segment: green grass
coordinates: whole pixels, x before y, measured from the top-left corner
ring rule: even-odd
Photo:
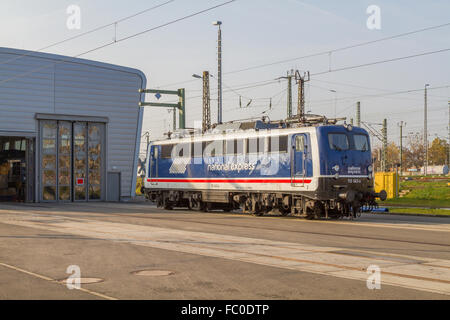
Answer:
[[[417,176],[414,180],[404,181],[400,182],[400,191],[407,189],[411,191],[401,198],[389,199],[383,202],[380,201],[380,205],[394,205],[417,206],[424,206],[432,208],[446,207],[450,207],[450,186],[447,185],[450,181],[450,178],[444,179],[434,179],[430,177],[423,179]]]
[[[380,206],[390,205],[397,206],[415,206],[419,207],[440,208],[445,208],[450,207],[450,201],[446,200],[426,199],[417,199],[402,197],[403,198],[399,198],[389,199],[385,201],[377,201]]]
[[[436,209],[416,208],[389,208],[389,213],[395,213],[412,214],[435,215],[450,216],[450,210],[440,209]]]

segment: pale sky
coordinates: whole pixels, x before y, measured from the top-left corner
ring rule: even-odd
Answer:
[[[361,101],[362,121],[381,123],[384,117],[388,119],[388,139],[397,143],[399,139],[398,121],[406,121],[405,134],[423,131],[423,91],[383,96],[386,92],[420,89],[427,83],[431,85],[428,94],[428,124],[430,141],[437,136],[448,138],[448,101],[450,97],[450,51],[392,62],[347,70],[313,75],[325,71],[432,51],[450,48],[450,26],[435,29],[398,38],[340,51],[324,55],[281,63],[237,73],[233,71],[317,53],[450,22],[450,2],[445,0],[428,1],[384,0],[373,1],[357,0],[338,1],[324,0],[238,0],[230,4],[82,56],[84,58],[140,69],[146,74],[149,88],[174,89],[185,87],[187,96],[187,126],[192,127],[195,121],[201,121],[201,80],[192,78],[192,74],[206,70],[217,76],[217,28],[211,24],[215,20],[222,20],[223,48],[223,121],[258,117],[268,108],[272,96],[272,109],[267,112],[272,120],[286,118],[286,80],[276,81],[257,87],[238,89],[285,75],[287,70],[296,69],[312,72],[311,81],[306,84],[306,111],[333,117],[336,104],[337,116],[355,117],[356,101]],[[40,0],[1,0],[0,5],[0,46],[31,50],[36,50],[51,44],[115,21],[167,1],[161,0],[108,1],[104,0]],[[221,3],[227,0],[176,0],[168,4],[117,24],[117,40]],[[114,28],[110,27],[43,51],[72,56],[112,41],[114,37]],[[172,114],[162,108],[145,108],[143,132],[150,131],[152,138],[160,137],[172,127]],[[69,5],[78,5],[81,10],[81,30],[69,30],[66,26],[68,15],[65,11]],[[369,30],[365,24],[369,15],[365,11],[370,4],[381,8],[381,30]],[[211,78],[212,120],[217,121],[217,81]],[[252,99],[249,108],[239,109],[239,94],[244,107]],[[294,87],[293,107],[296,111],[296,87]],[[147,101],[156,101],[153,95],[147,95]],[[160,101],[174,101],[163,96]],[[443,86],[447,88],[431,89]]]

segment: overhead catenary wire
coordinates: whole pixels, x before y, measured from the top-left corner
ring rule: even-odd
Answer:
[[[336,52],[374,43],[392,39],[434,29],[450,26],[450,22],[438,25],[420,29],[395,35],[375,40],[360,43],[330,50],[320,52],[299,57],[290,59],[283,60],[261,65],[246,68],[227,72],[223,74],[230,74],[247,71],[264,67],[288,62],[321,55],[328,54],[331,52]],[[443,49],[416,54],[407,56],[399,57],[388,59],[352,66],[348,66],[340,68],[334,69],[329,68],[329,70],[321,72],[315,73],[310,74],[313,75],[320,75],[334,72],[347,70],[369,66],[384,63],[392,62],[416,57],[423,56],[450,51],[450,47],[445,49]],[[188,83],[196,80],[188,80],[165,85],[167,86]]]
[[[143,14],[156,9],[165,6],[177,0],[170,0],[148,8],[110,23],[95,28],[74,36],[58,41],[35,50],[30,52],[15,56],[15,57],[2,62],[0,62],[0,65],[8,63],[31,55],[35,52],[39,52],[59,45],[85,36],[112,26],[117,26],[118,23],[122,22]]]
[[[337,100],[352,100],[364,98],[381,97],[389,95],[393,95],[409,93],[413,92],[422,91],[425,89],[421,88],[420,89],[416,89],[397,91],[393,91],[385,93],[375,94],[364,95],[347,97],[337,98]],[[450,88],[450,84],[445,85],[436,87],[431,87],[426,90],[433,90],[445,88]],[[311,103],[317,102],[330,101],[334,101],[334,99],[323,99],[319,100],[311,101]]]
[[[115,39],[115,40],[78,54],[71,57],[75,58],[79,57],[115,44],[121,42],[131,39],[150,32],[167,26],[193,17],[215,9],[224,6],[238,0],[228,0],[217,5],[210,7],[176,19],[170,21],[159,25],[131,35],[124,37],[120,39]],[[49,65],[45,65],[27,72],[5,79],[0,81],[0,84],[10,81],[14,79],[20,78],[39,71],[48,68],[52,67],[60,63],[64,63],[66,60],[63,58],[56,62]]]
[[[338,82],[332,81],[328,81],[320,79],[315,79],[312,81],[316,82],[320,82],[332,84],[340,86],[345,86],[359,88],[369,90],[373,90],[387,92],[393,92],[393,90],[389,89],[384,89],[371,87],[363,86],[347,83]],[[434,95],[432,96],[428,95],[429,98],[443,98],[447,101],[448,100],[448,96]],[[413,92],[410,94],[420,94],[420,92]],[[328,90],[330,89],[328,88],[322,88]],[[339,92],[344,92],[340,90],[339,90]],[[405,98],[400,98],[403,99],[407,99]]]
[[[229,92],[231,92],[239,90],[248,89],[264,86],[272,84],[279,82],[278,80],[270,79],[269,80],[254,82],[250,83],[246,85],[245,84],[240,87],[234,87],[233,89],[229,88],[228,90],[223,90],[224,93]],[[192,99],[202,97],[202,95],[198,95],[194,96],[189,96],[186,98]],[[217,93],[217,90],[216,90],[211,93]],[[249,85],[252,84],[254,85]]]
[[[359,68],[379,64],[397,61],[423,56],[439,53],[447,52],[450,51],[450,48],[446,48],[444,49],[436,50],[432,51],[424,52],[417,54],[412,55],[404,56],[388,59],[371,62],[357,65],[343,67],[335,69],[328,69],[330,70],[315,73],[311,73],[311,76],[315,76],[320,75],[341,71]]]
[[[381,93],[376,95],[372,94],[375,97],[377,97],[389,99],[410,100],[412,100],[417,101],[418,97],[387,97]],[[337,100],[343,100],[361,98],[368,97],[371,95],[361,96],[354,96],[358,94],[359,93],[345,91],[337,90],[340,92],[338,93],[352,94],[353,96],[349,97],[342,97]],[[315,85],[310,85],[314,88],[318,88],[326,91],[330,91],[332,89]],[[432,100],[441,101],[446,101],[449,99],[438,98],[437,96],[433,96]],[[396,91],[388,90],[382,90],[387,94],[397,94]],[[421,93],[417,91],[412,91],[410,92],[405,92],[402,94],[412,94]],[[327,100],[327,99],[323,99],[322,101],[328,101]],[[321,101],[321,100],[315,100],[317,101]],[[331,101],[331,99],[328,100]]]
[[[440,28],[450,26],[450,22],[438,25],[424,28],[391,36],[386,37],[374,40],[358,43],[351,45],[333,49],[319,52],[298,57],[276,61],[274,62],[263,64],[251,67],[244,68],[227,72],[224,74],[230,74],[242,72],[257,69],[284,63],[291,62],[307,58],[324,55],[328,55],[331,53],[350,49],[366,45],[397,38],[413,34],[431,30]]]
[[[446,49],[437,50],[433,51],[425,52],[418,54],[411,55],[382,60],[357,65],[349,66],[344,67],[335,69],[331,69],[327,71],[319,72],[315,73],[311,73],[311,76],[315,76],[334,72],[347,70],[364,67],[379,64],[397,61],[405,59],[408,59],[416,57],[423,56],[450,51],[450,47]],[[349,97],[345,98],[339,98],[338,100],[354,98],[359,98],[357,97]],[[384,94],[387,95],[400,93],[398,92],[391,92]],[[416,91],[420,90],[414,90],[410,91],[406,91],[401,93],[407,93]],[[244,89],[247,87],[241,88],[235,88],[235,90]],[[258,87],[256,86],[250,86],[248,88]],[[363,97],[367,97],[370,95],[362,96]],[[375,94],[371,96],[376,96]],[[315,101],[311,101],[311,103],[313,102]]]

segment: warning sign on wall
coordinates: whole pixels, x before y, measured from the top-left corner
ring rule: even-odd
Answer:
[[[79,186],[83,186],[84,184],[84,178],[77,178],[76,181],[76,185]]]

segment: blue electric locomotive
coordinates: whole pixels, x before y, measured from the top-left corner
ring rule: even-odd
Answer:
[[[146,176],[143,191],[147,198],[163,208],[184,207],[204,211],[218,209],[228,211],[241,208],[245,212],[260,215],[275,210],[284,215],[290,214],[314,218],[324,217],[335,218],[346,216],[356,217],[363,205],[376,205],[375,198],[385,199],[386,195],[384,191],[376,194],[373,188],[373,172],[369,134],[363,129],[349,125],[319,124],[312,126],[291,126],[281,123],[265,125],[261,121],[251,124],[243,123],[233,130],[216,129],[204,134],[189,133],[163,140],[151,142],[148,151]]]

